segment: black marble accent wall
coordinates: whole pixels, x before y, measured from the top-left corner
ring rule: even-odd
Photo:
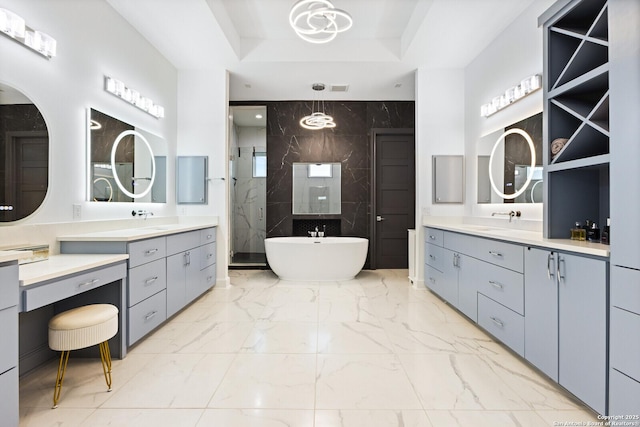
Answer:
[[[257,102],[231,103],[235,105],[267,105],[267,111],[267,237],[293,236],[292,193],[292,164],[298,162],[340,162],[342,179],[341,189],[342,195],[340,222],[342,236],[370,237],[370,225],[371,129],[382,128],[415,128],[415,103],[411,101],[326,101],[324,112],[334,117],[336,128],[321,130],[307,130],[298,125],[301,118],[311,113],[311,101]],[[317,219],[335,219],[336,215],[321,216]]]

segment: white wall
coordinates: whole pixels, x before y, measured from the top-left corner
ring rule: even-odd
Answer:
[[[517,18],[514,22],[464,69],[465,89],[465,144],[466,166],[466,193],[465,214],[477,217],[491,216],[491,212],[502,209],[502,205],[491,204],[477,205],[477,144],[481,137],[513,123],[542,111],[543,106],[542,89],[487,118],[480,116],[480,107],[502,93],[508,88],[517,84],[525,77],[535,74],[543,74],[543,38],[542,29],[537,27],[537,18],[556,0],[537,0]],[[508,208],[522,211],[522,219],[542,221],[542,204],[510,204]]]
[[[219,224],[217,231],[217,259],[218,283],[228,283],[229,225],[229,160],[227,126],[229,121],[228,94],[228,72],[224,68],[201,70],[180,70],[178,78],[178,129],[177,156],[199,155],[208,155],[209,178],[208,191],[208,205],[178,205],[178,215],[201,216],[219,216]]]
[[[49,34],[58,41],[58,55],[50,60],[5,37],[0,37],[0,49],[2,60],[0,68],[0,81],[18,89],[27,95],[41,111],[47,124],[50,138],[49,187],[45,201],[38,211],[26,219],[15,223],[21,225],[73,221],[73,204],[81,204],[81,220],[130,218],[132,207],[151,210],[159,216],[175,215],[174,186],[169,185],[168,204],[112,204],[88,202],[85,198],[86,109],[93,108],[164,137],[168,143],[170,156],[175,153],[176,131],[177,72],[173,66],[103,0],[30,0],[3,0],[1,6],[22,16],[30,26]],[[159,120],[104,91],[103,75],[110,75],[119,79],[166,108],[166,117]],[[168,181],[174,181],[174,166],[170,164]],[[0,233],[12,226],[0,226]]]

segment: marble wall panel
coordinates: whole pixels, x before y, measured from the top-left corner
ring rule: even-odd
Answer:
[[[371,148],[371,128],[415,128],[415,105],[413,101],[328,101],[324,103],[326,113],[332,115],[337,125],[335,129],[309,130],[300,127],[299,122],[302,117],[311,113],[312,101],[288,101],[266,102],[252,101],[245,104],[267,105],[267,237],[286,236],[292,235],[293,216],[291,212],[292,190],[292,164],[296,162],[340,162],[342,175],[341,235],[370,238]]]

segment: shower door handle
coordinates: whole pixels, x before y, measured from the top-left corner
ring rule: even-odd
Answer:
[[[380,222],[385,220],[385,218],[379,215],[376,216],[376,221],[379,222]]]

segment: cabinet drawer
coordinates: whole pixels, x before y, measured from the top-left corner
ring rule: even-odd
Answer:
[[[425,246],[425,263],[430,266],[438,270],[443,271],[444,264],[447,254],[452,255],[450,251],[447,251],[442,247],[427,243]],[[453,262],[453,259],[451,255],[452,260],[451,259],[446,262]]]
[[[615,369],[610,369],[610,376],[609,415],[638,415],[638,410],[640,407],[640,383],[619,372]],[[638,420],[626,420],[633,421],[637,423]],[[633,426],[638,424],[629,424]]]
[[[129,262],[129,266],[133,267],[159,259],[166,257],[166,237],[159,237],[130,243],[128,244]]]
[[[170,235],[166,237],[167,241],[167,254],[171,255],[189,250],[194,248],[200,246],[200,230]]]
[[[216,229],[215,227],[212,227],[201,230],[200,231],[200,244],[204,245],[205,244],[216,242]]]
[[[127,277],[126,263],[123,261],[119,263],[105,267],[101,267],[96,270],[80,274],[69,276],[49,282],[43,282],[42,285],[36,285],[23,287],[23,304],[22,311],[30,311],[61,300],[87,291],[113,282]]]
[[[443,234],[444,234],[443,230],[436,229],[428,227],[425,227],[425,242],[433,244],[439,246],[443,246]]]
[[[611,305],[639,314],[640,314],[640,271],[632,269],[614,266],[611,272]]]
[[[478,291],[493,300],[524,316],[524,278],[523,274],[491,264],[481,263],[475,273]]]
[[[0,400],[0,413],[2,417],[2,426],[19,426],[19,385],[18,368],[14,368],[0,375],[0,396],[2,397]]]
[[[613,307],[611,311],[610,336],[610,363],[612,367],[639,381],[640,381],[640,315],[639,315]]]
[[[18,322],[18,316],[17,305],[0,311],[0,326],[1,324],[3,329],[2,336],[2,349],[0,352],[0,374],[8,370],[17,366],[18,362],[18,333],[19,329]]]
[[[200,249],[200,268],[203,269],[215,263],[216,261],[216,242],[204,245]]]
[[[186,291],[186,295],[187,303],[199,297],[213,286],[215,285],[216,277],[216,266],[217,265],[213,264],[200,271],[198,279],[191,282],[187,283]]]
[[[128,314],[128,335],[129,345],[131,345],[147,334],[166,320],[166,290],[164,290],[130,308]]]
[[[166,259],[160,259],[134,268],[129,269],[128,302],[128,306],[130,307],[166,288]]]
[[[0,309],[1,309],[17,305],[19,297],[19,269],[17,264],[0,267]]]
[[[452,280],[447,280],[446,274],[428,265],[425,265],[425,286],[456,307],[458,302],[458,297],[457,276],[455,284]]]
[[[524,317],[479,293],[478,298],[478,324],[521,356],[524,354]]]
[[[489,239],[475,237],[457,233],[446,232],[444,235],[444,246],[449,249],[471,256],[490,263],[522,273],[524,270],[524,248],[520,245]]]

